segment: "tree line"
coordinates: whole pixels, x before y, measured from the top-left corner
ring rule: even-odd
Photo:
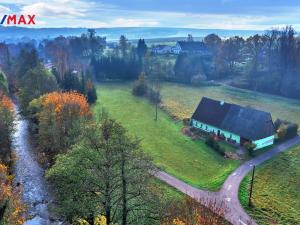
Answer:
[[[205,37],[203,41],[210,53],[209,55],[203,56],[195,54],[182,54],[178,56],[174,67],[175,75],[175,80],[181,82],[198,84],[206,80],[230,80],[229,84],[233,86],[290,97],[295,98],[300,98],[300,90],[299,86],[300,82],[300,39],[296,32],[290,25],[284,28],[268,30],[262,35],[256,35],[246,38],[238,36],[222,39],[215,34],[211,34]]]

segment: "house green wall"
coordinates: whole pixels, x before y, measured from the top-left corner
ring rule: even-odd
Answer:
[[[265,139],[255,140],[257,141],[252,141],[252,143],[256,144],[256,148],[254,150],[260,149],[274,144],[274,140],[275,136],[273,134],[272,136],[264,138]]]
[[[221,136],[222,134],[227,138],[232,138],[230,139],[235,140],[236,143],[240,144],[240,136],[224,130],[218,128],[204,123],[200,122],[196,120],[192,119],[191,124],[194,127],[202,130],[206,132],[215,132],[213,133],[217,134],[219,129],[220,131]]]
[[[219,129],[220,131],[221,136],[222,134],[227,138],[231,138],[231,139],[236,141],[237,144],[240,144],[240,136],[224,130],[218,128],[204,123],[198,121],[194,119],[191,120],[191,125],[196,128],[200,129],[206,132],[215,132],[213,133],[217,134]],[[268,137],[258,140],[252,140],[252,144],[253,142],[256,146],[255,150],[257,150],[271,145],[275,142],[274,141],[275,136],[273,135],[269,137]]]

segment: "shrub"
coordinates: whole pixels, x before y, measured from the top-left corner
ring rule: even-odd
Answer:
[[[254,154],[254,150],[256,147],[256,145],[252,143],[248,142],[247,141],[244,145],[244,146],[247,150],[248,151],[250,156],[253,156]]]
[[[96,89],[92,81],[90,80],[89,79],[86,83],[86,92],[88,103],[92,104],[96,102],[97,100],[97,96]]]
[[[287,132],[287,131],[286,127],[283,126],[281,127],[277,130],[278,139],[281,140],[285,140]]]
[[[298,131],[298,124],[290,122],[290,121],[278,119],[274,122],[274,126],[277,131],[278,139],[280,140],[284,140],[292,138],[296,136]]]
[[[191,122],[190,118],[184,118],[183,121],[184,126],[189,126]]]
[[[132,91],[133,95],[138,96],[144,96],[146,95],[148,90],[148,86],[146,82],[146,77],[144,73],[142,73],[139,77],[139,78],[134,84]]]
[[[214,137],[210,135],[206,140],[205,142],[206,144],[207,145],[214,149],[216,152],[223,156],[225,155],[225,151],[224,150],[218,143],[214,138]]]
[[[191,84],[196,85],[198,85],[207,80],[207,76],[205,74],[199,73],[201,74],[195,75],[191,78]]]

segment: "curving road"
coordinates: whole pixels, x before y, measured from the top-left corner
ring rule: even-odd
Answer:
[[[225,218],[234,225],[258,225],[245,211],[241,205],[239,201],[238,195],[239,189],[240,184],[244,178],[252,169],[254,165],[256,166],[270,159],[275,156],[281,152],[285,151],[291,147],[295,145],[300,143],[300,135],[294,138],[279,145],[255,158],[252,159],[244,163],[233,172],[227,179],[220,190],[217,192],[211,192],[206,190],[202,190],[191,186],[176,178],[162,171],[158,171],[155,175],[156,177],[172,186],[180,191],[197,200],[205,204],[207,200],[215,200],[218,202],[225,202],[227,210],[225,214]]]

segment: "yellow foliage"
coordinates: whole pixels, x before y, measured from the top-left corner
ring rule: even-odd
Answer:
[[[76,221],[71,224],[73,225],[90,225],[86,220],[82,219],[77,219]]]
[[[185,225],[184,221],[183,223],[179,218],[177,218],[173,220],[174,225]]]
[[[192,114],[192,112],[183,106],[179,103],[175,101],[171,100],[163,100],[160,106],[161,106],[163,110],[164,110],[170,115],[174,118],[179,120],[183,120],[185,118],[190,118],[190,117]]]
[[[80,116],[87,115],[91,115],[89,105],[84,95],[81,94],[73,91],[69,92],[53,92],[43,96],[42,99],[42,104],[44,108],[53,109],[54,109],[56,117],[59,118],[63,112],[66,106],[71,106],[73,110],[74,111],[70,111],[67,113],[74,114],[79,114]]]
[[[105,216],[100,216],[96,217],[95,222],[94,220],[94,225],[106,225],[107,221]]]
[[[2,164],[0,164],[0,191],[1,189],[0,196],[0,204],[4,204],[7,203],[7,207],[5,211],[4,218],[5,224],[10,225],[22,225],[25,221],[24,213],[25,211],[25,205],[22,203],[21,198],[21,191],[16,188],[13,187],[12,177],[8,175],[8,167]]]

